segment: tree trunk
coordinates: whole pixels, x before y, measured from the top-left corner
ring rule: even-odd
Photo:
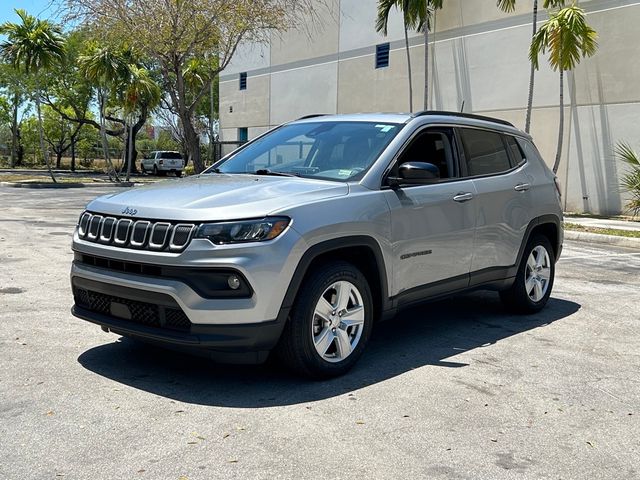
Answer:
[[[201,173],[204,169],[204,164],[201,158],[200,152],[199,137],[187,113],[187,118],[181,118],[183,126],[186,143],[186,147],[188,154],[188,158],[190,158],[193,163],[195,173]]]
[[[76,137],[75,135],[71,137],[71,171],[75,172],[76,168],[76,154],[75,147],[76,141]]]
[[[51,168],[49,156],[48,151],[45,147],[43,124],[41,109],[41,105],[39,83],[37,80],[37,74],[36,77],[36,102],[38,122],[39,137],[40,147],[48,170],[53,182],[58,183]]]
[[[407,59],[408,82],[409,94],[409,113],[413,113],[413,98],[412,75],[412,71],[410,53],[408,34],[408,30],[407,25],[406,18],[405,16],[404,23],[404,27],[405,43]]]
[[[535,72],[536,70],[533,63],[531,61],[530,72],[529,90],[525,126],[525,132],[530,133],[531,118],[532,114],[534,92]],[[532,38],[534,37],[537,31],[538,0],[534,0],[533,9],[533,33]]]
[[[10,167],[13,168],[16,166],[16,159],[18,155],[18,139],[19,135],[18,128],[18,121],[19,99],[19,94],[14,94],[12,126],[11,129],[12,134],[11,155]]]
[[[128,137],[127,160],[126,181],[129,182],[132,169],[133,159],[133,147],[134,139],[133,128],[132,124],[129,129]]]
[[[559,167],[560,162],[562,153],[564,130],[564,71],[560,69],[560,115],[559,126],[558,143],[556,156],[555,161],[553,167],[553,172],[556,173]]]
[[[424,68],[425,72],[424,99],[424,110],[428,110],[429,98],[429,32],[429,1],[425,0],[425,14],[424,37]]]
[[[60,150],[61,151],[56,151],[56,169],[60,169],[61,167],[62,151]]]
[[[103,150],[110,180],[114,179],[118,182],[120,182],[117,172],[111,161],[110,156],[106,132],[105,119],[105,97],[104,93],[101,89],[98,94],[100,98],[99,100],[100,106],[100,132]]]

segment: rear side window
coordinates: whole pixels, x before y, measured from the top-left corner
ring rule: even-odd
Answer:
[[[522,164],[527,159],[523,153],[521,148],[516,139],[512,136],[506,134],[505,138],[511,154],[514,166],[518,166]]]
[[[461,128],[461,139],[464,147],[467,167],[467,175],[472,176],[489,175],[504,172],[510,170],[511,166],[507,152],[501,134],[489,131],[479,129]]]

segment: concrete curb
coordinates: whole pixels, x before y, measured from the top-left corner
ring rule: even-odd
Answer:
[[[0,185],[14,188],[49,189],[87,188],[93,188],[100,187],[98,188],[111,187],[132,187],[141,185],[143,184],[129,182],[115,183],[104,183],[100,182],[90,183],[62,183],[34,182],[0,182]]]
[[[589,243],[614,245],[618,246],[639,249],[640,251],[640,238],[636,238],[602,234],[564,230],[564,237],[566,240],[570,240]]]

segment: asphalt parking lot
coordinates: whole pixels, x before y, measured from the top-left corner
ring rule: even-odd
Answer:
[[[0,479],[237,479],[316,478],[541,479],[640,479],[640,251],[567,242],[560,261],[552,301],[542,313],[526,318],[505,313],[495,293],[476,293],[415,308],[378,327],[367,353],[350,375],[327,382],[309,382],[292,376],[274,363],[256,367],[225,366],[120,339],[70,315],[72,300],[68,279],[71,258],[70,237],[78,216],[87,201],[108,189],[31,190],[0,187]]]

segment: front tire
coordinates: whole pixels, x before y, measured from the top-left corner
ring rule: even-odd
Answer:
[[[286,366],[305,376],[318,379],[335,377],[342,375],[352,368],[362,354],[371,335],[373,324],[373,305],[370,288],[364,275],[354,266],[346,262],[332,262],[315,270],[305,279],[294,305],[277,348],[276,353]]]
[[[512,311],[525,314],[538,312],[546,305],[551,294],[555,275],[555,255],[549,239],[542,235],[536,235],[528,241],[517,272],[514,284],[508,289],[500,292],[500,296],[504,304]]]

